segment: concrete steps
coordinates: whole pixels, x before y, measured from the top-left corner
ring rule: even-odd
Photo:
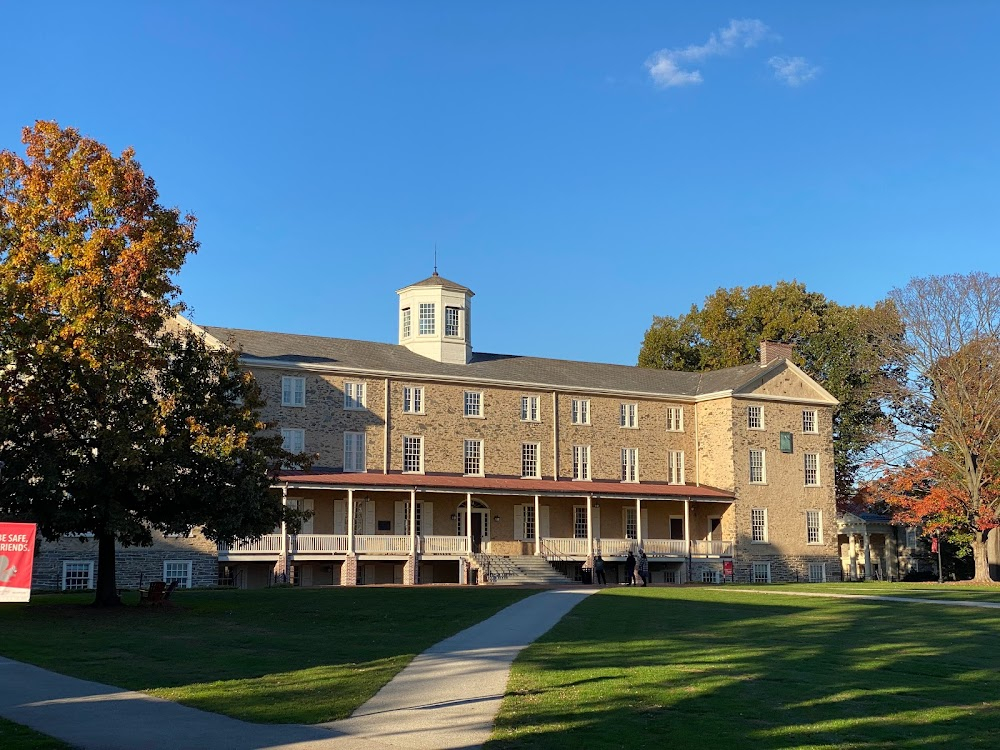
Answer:
[[[556,571],[544,558],[531,555],[509,556],[490,555],[483,553],[478,553],[473,556],[483,571],[487,571],[491,582],[502,585],[564,586],[574,583],[571,579]]]

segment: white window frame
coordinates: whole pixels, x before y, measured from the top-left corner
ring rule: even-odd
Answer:
[[[465,418],[484,418],[483,411],[483,391],[464,391],[463,396],[463,413]]]
[[[808,509],[806,513],[807,544],[814,545],[822,545],[822,512],[817,509]]]
[[[282,448],[290,453],[297,454],[305,452],[305,430],[301,428],[281,428],[282,444]]]
[[[620,427],[628,429],[638,429],[638,403],[634,402],[620,403]]]
[[[771,573],[771,562],[760,562],[756,561],[752,563],[751,572],[751,582],[755,584],[760,583],[769,584],[772,582]]]
[[[423,436],[415,435],[404,435],[402,438],[402,469],[403,473],[424,474],[424,451]],[[415,445],[417,449],[417,468],[407,468],[408,445],[411,449],[408,455],[413,456],[412,447]]]
[[[172,580],[178,580],[178,588],[183,588],[188,589],[192,588],[192,580],[193,564],[191,560],[163,560],[163,576],[162,580],[169,585]],[[186,569],[185,575],[181,577],[174,575],[168,576],[168,566],[181,566]]]
[[[406,339],[412,337],[412,312],[410,307],[402,308],[401,315],[401,338]]]
[[[682,406],[668,406],[666,409],[666,430],[670,432],[684,432],[684,422],[683,415],[684,411]]]
[[[287,407],[292,407],[301,408],[305,406],[305,377],[299,376],[281,376],[282,396],[281,405]]]
[[[445,306],[444,336],[449,337],[461,337],[461,314],[460,312],[462,308],[454,306]],[[454,322],[449,319],[454,312]],[[454,332],[451,332],[452,322]]]
[[[713,569],[702,569],[702,583],[709,584],[717,584],[721,583],[721,571]]]
[[[916,527],[907,527],[905,530],[905,546],[909,549],[916,549],[918,545],[918,535]]]
[[[403,406],[402,411],[406,414],[424,414],[424,388],[420,386],[403,386]]]
[[[638,539],[640,517],[634,506],[629,505],[623,508],[623,529],[626,539]]]
[[[540,443],[522,443],[521,448],[521,458],[522,464],[521,477],[527,479],[537,479],[541,477],[540,466]],[[529,473],[532,463],[534,467],[533,473]]]
[[[422,302],[418,304],[418,335],[422,336],[435,335],[436,327],[436,303],[430,303]]]
[[[747,428],[750,430],[756,430],[760,431],[765,429],[764,414],[763,406],[757,405],[751,405],[747,407]]]
[[[61,589],[65,591],[82,591],[93,590],[95,585],[94,574],[94,562],[85,560],[63,560],[62,564]],[[67,576],[70,566],[73,566],[75,572],[81,572],[85,569],[87,574],[86,586],[67,586]]]
[[[768,543],[768,515],[767,508],[751,508],[751,543],[756,544],[763,544]]]
[[[484,476],[483,459],[483,441],[480,439],[465,439],[463,446],[463,462],[464,476]]]
[[[818,412],[814,409],[808,409],[802,411],[802,420],[803,418],[802,429],[803,433],[808,434],[818,434]]]
[[[536,395],[525,395],[521,397],[521,421],[528,422],[540,422],[540,397]]]
[[[758,448],[749,449],[748,479],[751,484],[758,484],[762,485],[767,483],[766,460],[766,449]],[[759,455],[759,465],[755,464],[755,455]],[[755,473],[756,469],[760,473]]]
[[[576,505],[573,508],[573,538],[578,539],[588,539],[587,530],[586,506]]]
[[[668,452],[668,475],[667,480],[668,484],[681,485],[685,484],[684,452],[672,450]]]
[[[347,381],[344,384],[344,410],[362,410],[366,408],[366,386],[365,382]]]
[[[572,477],[574,481],[590,481],[591,477],[590,460],[591,446],[575,445],[572,448]]]
[[[808,579],[810,583],[826,583],[827,581],[826,562],[821,562],[819,563],[809,563],[808,572]]]
[[[587,425],[591,424],[590,419],[590,399],[573,399],[571,406],[571,423],[575,425]]]
[[[819,453],[803,453],[804,479],[804,486],[809,487],[820,487]]]
[[[637,448],[621,448],[621,481],[627,483],[639,483],[639,460]]]
[[[343,469],[345,473],[363,473],[367,472],[366,461],[366,432],[345,431],[343,435]]]

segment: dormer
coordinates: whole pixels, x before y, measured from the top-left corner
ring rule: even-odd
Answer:
[[[399,343],[413,352],[442,363],[467,364],[472,357],[471,332],[471,299],[475,294],[466,287],[440,277],[436,271],[431,277],[398,290],[399,302]]]

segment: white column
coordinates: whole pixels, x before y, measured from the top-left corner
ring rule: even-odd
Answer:
[[[872,576],[871,543],[870,536],[866,529],[864,536],[864,548],[865,580],[871,580]]]
[[[850,580],[856,580],[857,576],[857,564],[856,536],[853,532],[848,534],[849,540],[849,550],[848,571]]]
[[[472,498],[471,493],[467,493],[466,498],[466,533],[467,549],[470,554],[472,553],[472,536],[471,532],[472,504]]]
[[[534,532],[535,554],[536,556],[541,554],[540,547],[540,499],[537,493],[534,497]],[[518,523],[521,519],[514,519],[514,523]]]
[[[690,498],[685,498],[684,503],[684,539],[687,546],[690,547],[690,540],[691,536],[690,531]]]
[[[415,556],[417,549],[417,541],[415,519],[416,521],[416,492],[415,488],[410,490],[410,533],[411,537],[410,544],[410,554]]]
[[[348,507],[347,522],[348,544],[348,554],[354,554],[354,537],[355,533],[354,524],[355,517],[354,498],[354,493],[353,489],[348,489]]]
[[[593,532],[592,511],[593,499],[591,494],[586,497],[586,511],[587,527],[588,549],[588,554],[593,552],[594,548]]]
[[[287,525],[283,515],[281,523],[281,532],[280,554],[284,557],[288,554],[288,544]],[[287,486],[283,486],[282,489],[282,503],[283,509],[288,507]]]
[[[636,501],[636,529],[637,541],[640,548],[643,544],[642,530],[641,501],[637,496]]]

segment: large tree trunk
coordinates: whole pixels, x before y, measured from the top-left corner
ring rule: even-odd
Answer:
[[[975,571],[974,582],[992,582],[989,565],[987,542],[989,531],[977,531],[973,537],[972,546],[974,554]]]
[[[98,569],[97,574],[95,606],[114,606],[122,604],[118,593],[116,583],[116,572],[115,539],[112,533],[103,533],[98,536]]]

